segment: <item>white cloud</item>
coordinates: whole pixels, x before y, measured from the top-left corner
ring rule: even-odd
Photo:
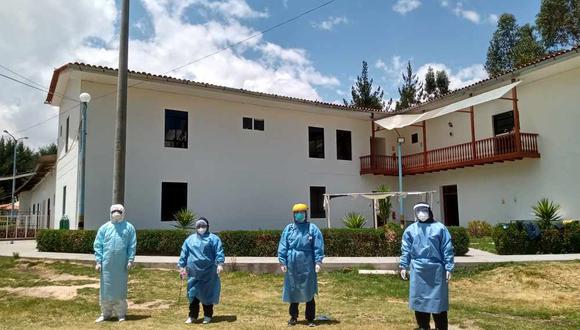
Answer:
[[[220,1],[200,0],[189,0],[187,1],[181,1],[180,9],[184,9],[183,10],[192,5],[196,5],[207,8],[218,13],[227,17],[244,18],[259,18],[268,17],[268,13],[266,12],[255,11],[249,6],[245,0],[224,0]]]
[[[118,15],[114,0],[93,1],[89,0],[40,2],[33,0],[7,2],[0,14],[0,33],[3,37],[0,48],[4,65],[40,83],[47,89],[54,68],[71,61],[77,61],[116,67],[118,54],[115,27]],[[161,74],[172,68],[217,51],[257,33],[253,28],[240,22],[240,18],[262,17],[264,13],[255,11],[243,1],[221,1],[214,5],[198,0],[141,0],[146,12],[146,21],[141,23],[152,33],[142,40],[129,40],[129,69]],[[319,72],[310,61],[305,50],[297,48],[286,48],[257,37],[235,48],[227,50],[167,75],[233,87],[310,99],[321,100],[316,88],[337,88],[340,84],[336,77]],[[42,104],[46,94],[6,81],[2,81],[0,91],[0,127],[14,132],[55,115],[55,109]],[[56,139],[57,121],[53,120],[34,129],[21,133],[28,135],[33,146],[43,145]],[[194,10],[200,7],[215,11],[226,19],[191,23],[186,17],[188,10]],[[228,7],[240,9],[235,13],[226,13]],[[86,43],[87,38],[100,40],[98,42]]]
[[[472,22],[472,23],[479,24],[481,20],[480,14],[476,12],[477,11],[463,9],[463,4],[460,2],[458,2],[453,10],[454,14],[458,16],[466,19]]]
[[[331,16],[319,23],[312,23],[313,27],[328,31],[332,30],[335,26],[348,23],[348,19],[344,16],[338,17],[336,17]]]
[[[416,9],[421,5],[421,1],[419,0],[399,0],[393,5],[392,9],[397,12],[403,15]]]
[[[390,82],[393,87],[398,85],[401,78],[401,74],[405,67],[406,63],[402,61],[400,56],[392,56],[391,60],[387,63],[380,59],[375,63],[375,67],[384,71],[384,75],[383,79]]]
[[[493,25],[496,25],[498,21],[499,18],[498,15],[494,14],[490,14],[488,17],[488,22]]]

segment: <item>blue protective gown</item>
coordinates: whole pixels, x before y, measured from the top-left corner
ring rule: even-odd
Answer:
[[[400,267],[411,271],[410,276],[409,306],[411,310],[428,313],[440,313],[448,310],[448,284],[446,280],[446,271],[452,272],[454,268],[454,252],[450,233],[444,225],[429,219],[425,222],[415,222],[404,231],[401,250]]]
[[[183,244],[178,264],[179,267],[186,268],[188,276],[187,289],[187,296],[190,302],[190,304],[196,296],[204,305],[211,305],[218,304],[220,299],[221,285],[220,277],[217,273],[217,265],[225,263],[225,258],[221,240],[218,236],[212,233],[207,232],[202,236],[196,233],[189,236]]]
[[[322,263],[324,256],[324,243],[322,233],[316,225],[308,222],[300,223],[295,222],[288,225],[284,230],[281,236],[278,249],[278,256],[279,262],[287,267],[287,272],[285,273],[283,293],[283,301],[290,303],[301,303],[311,301],[318,292],[317,275],[315,268],[316,263]]]
[[[101,302],[108,301],[112,302],[127,299],[128,272],[127,268],[128,262],[133,262],[135,258],[137,241],[135,228],[132,224],[125,220],[117,223],[110,221],[102,225],[98,231],[94,243],[94,250],[97,263],[101,264],[100,285],[100,298]]]

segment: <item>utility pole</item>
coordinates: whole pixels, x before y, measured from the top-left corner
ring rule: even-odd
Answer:
[[[86,149],[87,122],[87,108],[91,98],[90,94],[86,93],[82,93],[79,97],[81,104],[81,129],[79,133],[79,154],[78,177],[79,183],[77,192],[78,196],[77,203],[77,229],[84,230],[85,198],[85,171]]]
[[[9,131],[5,130],[3,132],[11,137],[14,143],[13,160],[12,182],[11,203],[10,219],[16,223],[14,214],[15,202],[15,191],[16,171],[17,151],[18,141],[28,139],[28,137],[24,137],[18,138],[14,137]],[[8,221],[6,223],[6,240],[8,237],[8,226],[9,228]],[[15,238],[17,235],[17,229],[15,225]]]
[[[119,60],[118,73],[117,94],[116,115],[114,153],[113,176],[112,204],[124,204],[125,178],[126,131],[127,107],[127,85],[128,63],[128,47],[129,25],[129,0],[122,0],[122,6],[120,30]]]

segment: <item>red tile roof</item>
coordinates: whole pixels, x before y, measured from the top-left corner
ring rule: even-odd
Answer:
[[[337,110],[346,110],[355,112],[378,113],[383,113],[383,111],[372,109],[341,105],[321,101],[304,99],[300,98],[261,92],[223,86],[200,82],[163,75],[158,75],[150,73],[129,70],[130,78],[143,80],[154,79],[162,79],[171,82],[179,83],[187,85],[228,91],[247,95],[265,97],[274,99],[278,99],[321,106]],[[83,71],[83,69],[101,70],[103,72],[116,73],[119,69],[76,62],[70,62],[56,69],[53,74],[50,85],[49,92],[44,103],[51,104],[58,80],[61,73],[67,69]]]

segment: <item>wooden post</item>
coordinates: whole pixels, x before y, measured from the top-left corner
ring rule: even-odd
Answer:
[[[422,129],[423,131],[423,166],[426,167],[427,167],[427,145],[426,126],[426,121],[423,121]]]
[[[474,122],[474,106],[471,106],[470,109],[470,120],[471,124],[472,150],[472,159],[476,159],[477,158],[476,149],[475,127]],[[470,94],[470,98],[472,95],[473,94]]]
[[[514,117],[514,130],[516,149],[517,152],[521,152],[521,143],[520,126],[520,122],[518,104],[518,100],[516,87],[514,86],[512,90],[512,98]],[[515,79],[512,79],[512,82],[515,82]]]

